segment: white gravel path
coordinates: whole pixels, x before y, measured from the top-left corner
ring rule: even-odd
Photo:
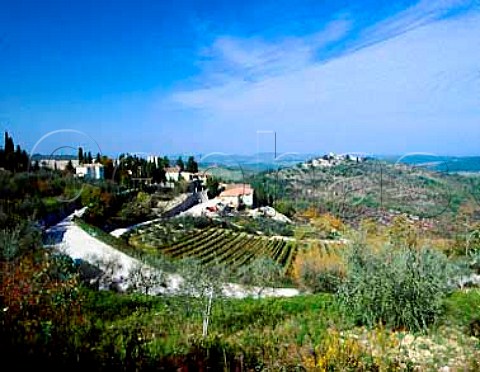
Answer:
[[[126,228],[120,228],[113,230],[115,231],[110,232],[111,235],[117,238],[118,238],[127,232],[128,232],[138,227],[145,226],[158,222],[162,220],[162,218],[157,218],[155,219],[140,223],[130,226]]]
[[[47,230],[48,233],[58,236],[60,241],[53,245],[74,259],[81,259],[93,264],[99,265],[102,270],[108,267],[112,267],[111,263],[116,262],[115,266],[113,270],[112,277],[118,280],[129,277],[132,270],[139,268],[145,273],[158,270],[153,268],[130,256],[110,246],[90,235],[73,222],[73,217],[82,215],[84,209],[74,213],[55,226]],[[260,297],[290,297],[299,295],[299,290],[292,288],[265,288],[262,290],[256,287],[245,287],[238,284],[227,283],[223,285],[223,294],[228,297],[243,298],[250,296],[259,297],[258,293],[261,293]],[[167,274],[166,286],[158,286],[148,291],[152,294],[177,294],[184,279],[176,274]],[[127,283],[119,286],[124,289]]]
[[[216,215],[216,213],[209,212],[207,209],[209,207],[214,207],[219,203],[221,203],[221,199],[217,198],[213,198],[206,201],[193,206],[187,210],[179,214],[179,216],[188,216],[199,217],[203,215],[207,216],[212,215]]]

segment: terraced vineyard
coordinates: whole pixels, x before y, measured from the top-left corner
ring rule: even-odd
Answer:
[[[164,245],[156,245],[155,242],[158,241],[154,236],[154,232],[150,231],[151,236],[143,236],[142,240],[149,249],[155,248],[167,256],[177,259],[189,258],[193,258],[205,265],[218,264],[223,264],[234,269],[247,265],[257,258],[262,257],[269,257],[284,267],[286,272],[293,261],[297,247],[293,239],[284,238],[256,236],[242,232],[234,232],[228,229],[217,228],[215,227],[198,230],[188,233],[183,237],[172,244]],[[133,244],[138,246],[138,239],[134,238]]]

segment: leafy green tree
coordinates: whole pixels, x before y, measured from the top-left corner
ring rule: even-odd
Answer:
[[[270,258],[266,257],[262,257],[257,259],[248,265],[240,268],[237,274],[241,284],[249,286],[253,286],[253,289],[257,296],[262,296],[267,288],[276,286],[282,278],[284,278],[283,270],[282,266]]]
[[[214,198],[220,194],[219,186],[219,182],[217,178],[213,177],[211,177],[207,178],[206,186],[207,188],[207,194],[210,199]]]
[[[101,164],[104,166],[104,175],[105,179],[111,180],[113,177],[114,169],[113,160],[106,156],[102,156],[101,160]],[[120,176],[120,171],[119,174],[115,175],[117,176]]]
[[[288,200],[279,200],[274,203],[274,208],[280,213],[290,218],[291,216],[292,218],[295,213],[295,208],[292,202]]]
[[[431,324],[437,323],[444,311],[444,300],[455,288],[455,279],[464,275],[457,266],[439,251],[427,248],[411,249],[405,246],[399,247],[386,246],[380,250],[357,244],[352,249],[346,260],[347,264],[346,279],[340,287],[338,294],[339,301],[346,313],[356,322],[372,327],[380,323],[393,328],[405,327],[414,331],[424,330]]]
[[[81,198],[82,205],[87,206],[91,206],[94,204],[99,202],[101,194],[101,190],[99,187],[87,184],[86,184],[83,189],[82,191]]]
[[[170,165],[170,161],[168,157],[166,156],[164,156],[163,161],[163,166],[165,167],[169,167]]]
[[[69,160],[67,164],[65,169],[66,169],[67,172],[72,173],[73,173],[75,169],[73,165],[71,160]]]
[[[22,150],[21,157],[21,169],[22,171],[26,171],[28,169],[30,162],[30,158],[28,154],[25,150]]]
[[[198,173],[198,163],[195,161],[193,156],[190,156],[187,161],[186,166],[186,171],[189,172],[194,173]]]
[[[129,270],[127,281],[128,281],[128,291],[133,291],[142,293],[146,295],[149,295],[153,289],[157,289],[161,287],[166,287],[167,278],[165,273],[163,271],[157,270],[143,263],[138,263]]]
[[[159,183],[166,182],[166,174],[164,169],[156,167],[157,168],[153,169],[151,176],[154,183]]]
[[[184,301],[184,310],[187,315],[196,314],[203,314],[203,336],[205,337],[208,332],[209,321],[213,313],[212,310],[216,302],[220,305],[224,295],[224,284],[228,279],[228,273],[223,265],[206,266],[202,265],[197,261],[193,259],[185,259],[180,262],[179,269],[180,274],[184,280],[180,284],[179,292],[183,295],[180,299]]]
[[[184,171],[185,169],[185,165],[181,157],[179,157],[176,162],[176,164],[180,169],[180,171]]]
[[[268,204],[268,194],[266,190],[266,188],[263,183],[258,183],[254,184],[254,189],[255,191],[253,197],[254,198],[253,203],[254,207],[256,208],[269,205]]]
[[[184,178],[180,176],[179,181],[175,183],[174,192],[175,194],[179,194],[186,193],[188,190],[188,183]]]

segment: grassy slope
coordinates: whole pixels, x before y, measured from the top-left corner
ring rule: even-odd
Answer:
[[[308,368],[323,361],[338,367],[349,364],[371,368],[375,365],[391,366],[394,359],[399,357],[395,352],[409,353],[398,345],[398,340],[415,339],[419,348],[430,347],[435,356],[435,360],[415,354],[416,362],[424,367],[447,362],[453,353],[461,353],[468,365],[475,364],[477,339],[469,339],[471,324],[479,319],[480,294],[477,290],[466,293],[455,293],[446,302],[446,313],[439,327],[433,328],[425,335],[412,335],[400,331],[396,333],[380,329],[371,331],[356,327],[340,312],[333,296],[324,294],[303,296],[284,299],[215,300],[213,305],[208,338],[202,339],[202,316],[205,302],[182,298],[154,298],[135,295],[119,295],[102,292],[98,293],[90,292],[86,306],[93,315],[104,322],[105,332],[102,337],[104,344],[118,342],[119,331],[140,332],[143,338],[144,358],[159,361],[177,363],[180,356],[183,360],[200,348],[209,350],[210,355],[220,351],[220,360],[223,364],[223,353],[230,366],[235,355],[242,355],[246,367],[263,366],[272,369],[302,366]],[[363,350],[357,340],[366,337],[372,349]],[[386,355],[376,356],[374,349],[382,350]],[[447,350],[442,347],[452,344],[452,349]],[[459,345],[464,348],[461,352],[455,349]],[[409,346],[414,350],[418,346]]]

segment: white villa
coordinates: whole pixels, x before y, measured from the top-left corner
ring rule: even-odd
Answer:
[[[359,163],[364,162],[365,158],[361,156],[350,154],[341,154],[339,155],[331,152],[321,157],[311,159],[311,160],[303,163],[303,168],[318,167],[323,167],[323,168],[335,166],[343,163],[348,161],[353,162]]]
[[[185,181],[190,182],[196,180],[198,180],[205,183],[208,177],[210,177],[209,173],[203,172],[193,173],[185,171],[181,171],[179,166],[169,167],[165,168],[165,174],[167,182],[178,182],[182,177]]]
[[[219,197],[224,204],[229,205],[234,207],[238,207],[240,199],[248,207],[253,207],[253,199],[254,189],[248,184],[229,184],[231,185],[226,185],[226,189],[220,193]]]
[[[176,166],[174,167],[169,167],[165,168],[165,174],[167,182],[178,182],[180,178],[180,167]]]
[[[69,162],[71,161],[73,166],[75,167],[79,165],[78,159],[66,160],[44,159],[39,159],[38,163],[40,167],[45,168],[54,169],[62,171],[66,169]],[[34,163],[36,162],[32,162],[32,166]]]
[[[93,179],[97,180],[104,179],[104,169],[103,165],[99,164],[83,164],[75,167],[75,172],[77,176],[78,177],[88,179]]]

